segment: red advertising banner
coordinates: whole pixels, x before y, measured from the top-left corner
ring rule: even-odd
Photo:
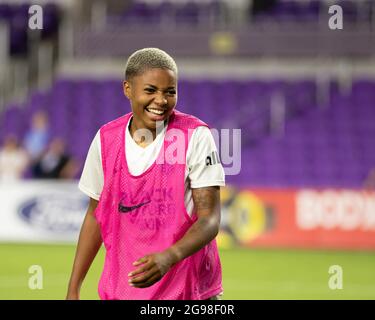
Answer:
[[[233,244],[255,247],[312,248],[361,249],[375,249],[375,192],[356,190],[336,190],[332,189],[320,190],[279,190],[243,189],[237,190],[231,187],[222,189],[222,227],[218,239],[219,246],[227,247]]]

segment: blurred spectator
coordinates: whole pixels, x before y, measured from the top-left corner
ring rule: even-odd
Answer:
[[[2,148],[0,150],[0,182],[7,182],[14,181],[18,180],[22,178],[26,168],[28,164],[28,157],[26,152],[19,145],[18,141],[16,137],[12,135],[5,138]]]
[[[74,178],[78,170],[78,166],[76,162],[66,151],[65,146],[65,142],[59,138],[54,138],[51,142],[48,148],[36,162],[32,169],[34,178],[49,179],[70,179]]]
[[[39,158],[47,146],[49,138],[48,125],[48,119],[46,113],[42,111],[39,111],[33,115],[32,121],[30,130],[26,134],[24,142],[24,146],[30,157],[32,162]]]

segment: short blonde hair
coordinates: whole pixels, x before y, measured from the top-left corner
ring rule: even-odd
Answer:
[[[157,68],[164,69],[168,69],[174,72],[177,78],[177,66],[173,58],[169,54],[162,50],[157,48],[145,48],[136,51],[129,57],[126,65],[125,74],[125,80],[129,80],[133,77],[141,74],[149,69]]]

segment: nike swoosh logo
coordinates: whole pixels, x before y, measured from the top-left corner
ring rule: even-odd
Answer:
[[[148,201],[134,206],[126,207],[128,206],[124,206],[120,203],[119,202],[118,211],[122,213],[126,213],[132,211],[141,207],[151,202],[151,200]]]

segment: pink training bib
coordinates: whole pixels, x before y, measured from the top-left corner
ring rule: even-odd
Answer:
[[[184,159],[186,159],[186,152],[189,140],[189,133],[198,126],[207,125],[195,117],[174,110],[170,118],[163,145],[156,161],[142,174],[138,176],[131,175],[127,166],[125,150],[125,131],[132,112],[103,126],[100,131],[101,139],[102,161],[104,173],[104,186],[95,215],[100,227],[106,253],[104,268],[99,284],[99,295],[101,299],[174,300],[203,300],[222,292],[222,277],[221,266],[215,239],[197,252],[172,267],[162,279],[149,288],[135,288],[128,285],[128,273],[135,269],[132,263],[145,255],[165,250],[181,238],[198,217],[193,213],[192,218],[188,215],[184,203],[185,162],[170,164],[168,156],[175,152],[176,130],[183,133]]]

